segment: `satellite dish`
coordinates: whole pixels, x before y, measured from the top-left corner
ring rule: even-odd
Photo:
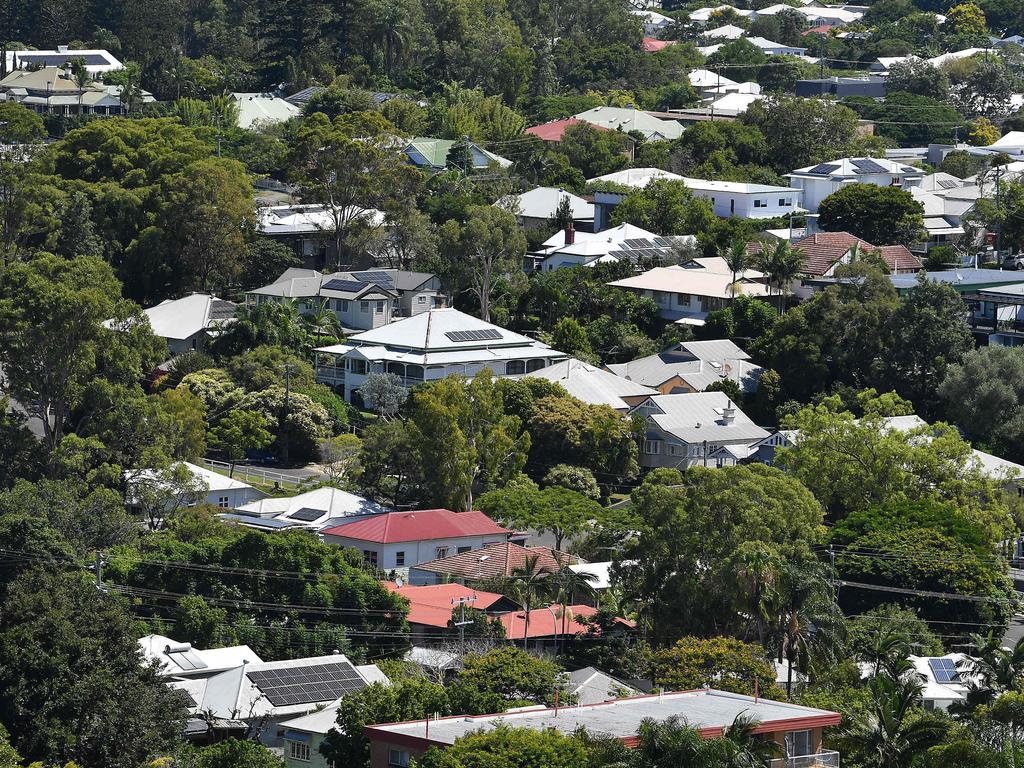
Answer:
[[[397,576],[395,580],[395,582],[398,588],[399,588],[403,587],[405,582],[403,578],[401,576]]]

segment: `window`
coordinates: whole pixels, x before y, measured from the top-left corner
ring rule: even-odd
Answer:
[[[761,200],[755,199],[754,202],[754,206],[755,208],[759,208],[766,207],[766,202]]]
[[[526,372],[533,372],[545,368],[545,361],[542,359],[534,359],[527,362]]]
[[[435,558],[439,559],[448,557],[450,552],[450,547],[444,546],[440,546],[435,549]]]
[[[408,768],[409,764],[409,754],[406,750],[390,749],[389,751],[388,764],[389,768]]]
[[[787,757],[798,757],[813,754],[813,748],[810,730],[788,732],[785,735],[785,749]]]
[[[300,742],[289,741],[289,755],[291,759],[306,762],[310,762],[310,748],[309,744]]]
[[[230,502],[230,498],[227,496],[219,496],[218,499],[218,506],[222,508],[229,508]]]
[[[367,370],[367,361],[355,359],[356,360],[349,360],[350,366],[349,370],[353,373],[358,374],[366,374]]]
[[[419,295],[417,298],[417,303],[420,304],[426,304],[427,302],[427,297],[424,295]]]
[[[691,301],[691,296],[688,294],[675,294],[676,306],[688,306]]]
[[[395,559],[395,566],[405,566],[405,551],[400,551],[396,552]]]
[[[525,373],[525,362],[521,360],[511,360],[506,362],[506,375],[519,375]]]
[[[377,566],[378,562],[378,554],[376,551],[364,550],[362,554],[367,563],[375,567]]]
[[[644,453],[647,455],[659,455],[661,451],[661,442],[656,440],[644,440]]]
[[[471,551],[472,547],[470,546],[461,546],[457,547],[457,553],[460,554],[466,552]]]
[[[385,308],[385,301],[377,301],[375,311],[378,314],[383,313]]]
[[[340,309],[344,312],[349,312],[349,300],[339,300]]]
[[[360,311],[364,313],[369,312],[370,306],[370,301],[360,301]]]
[[[731,214],[735,212],[735,199],[730,198],[730,212]]]
[[[677,456],[684,455],[685,447],[673,444],[669,444],[668,449],[669,455],[673,456]]]

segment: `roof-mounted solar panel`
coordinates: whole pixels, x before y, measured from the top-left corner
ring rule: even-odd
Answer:
[[[445,333],[446,337],[451,341],[456,342],[464,342],[490,340],[495,340],[503,338],[501,332],[496,329],[477,329],[479,330],[457,331],[450,331]]]
[[[352,293],[356,293],[366,288],[370,283],[352,280],[332,279],[323,285],[323,289],[328,290]]]
[[[836,164],[830,164],[824,163],[815,166],[808,171],[808,173],[818,175],[828,175],[841,167]]]
[[[289,515],[291,519],[309,522],[317,520],[324,515],[324,511],[312,508],[304,507]]]
[[[247,672],[249,679],[266,697],[273,706],[285,706],[330,701],[362,689],[366,684],[349,661],[315,665],[299,666]]]

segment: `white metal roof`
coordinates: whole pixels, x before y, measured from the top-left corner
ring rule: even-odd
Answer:
[[[693,70],[689,73],[688,78],[690,85],[697,88],[704,88],[731,85],[736,85],[737,82],[712,71],[697,68]]]
[[[746,441],[753,442],[767,437],[769,433],[757,425],[723,392],[698,392],[683,394],[659,395],[651,398],[648,402],[660,409],[662,413],[651,413],[649,419],[666,433],[688,444],[695,444],[703,442],[716,443]],[[733,416],[731,422],[727,417],[727,410],[733,408]]]
[[[560,384],[571,395],[577,399],[592,404],[607,405],[617,410],[624,411],[629,409],[630,405],[622,398],[649,396],[657,394],[656,390],[573,358],[569,358],[527,375],[548,380]]]
[[[575,115],[575,119],[612,130],[621,130],[625,132],[636,130],[651,138],[677,139],[682,135],[683,128],[678,122],[662,120],[638,109],[606,106],[599,106]]]
[[[436,308],[351,337],[349,341],[355,345],[385,346],[422,352],[446,350],[453,351],[508,346],[538,346],[537,341],[487,322],[453,308]],[[460,341],[453,340],[448,334],[472,333],[481,332],[497,337],[476,340]]]
[[[322,487],[290,497],[266,498],[240,506],[236,511],[241,514],[247,514],[262,518],[293,519],[296,523],[309,527],[321,527],[326,521],[338,518],[384,513],[392,510],[375,502],[345,491],[331,487]],[[301,510],[313,510],[321,512],[320,516],[312,520],[301,520],[291,517]]]
[[[648,168],[633,168],[611,173],[589,179],[587,183],[602,182],[610,182],[636,188],[643,188],[656,179],[677,181],[684,180],[683,176],[656,168],[646,167]]]
[[[725,299],[732,297],[732,288],[733,282],[731,274],[688,269],[677,266],[670,267],[656,267],[642,274],[608,283],[615,287],[711,297]],[[761,296],[769,296],[767,285],[751,281],[740,276],[736,288],[736,295]]]
[[[284,99],[265,93],[231,93],[239,108],[238,127],[245,129],[250,129],[260,124],[283,122],[302,113],[301,109]]]
[[[515,203],[514,210],[518,210],[519,215],[526,218],[545,219],[553,218],[562,200],[568,198],[573,220],[590,220],[594,218],[594,204],[566,190],[550,187],[538,187],[524,193],[504,199]]]
[[[169,299],[153,307],[144,310],[154,334],[166,339],[184,340],[215,325],[230,322],[233,318],[222,316],[228,313],[232,313],[236,305],[211,295],[197,293],[177,300]],[[214,312],[221,316],[214,319]]]

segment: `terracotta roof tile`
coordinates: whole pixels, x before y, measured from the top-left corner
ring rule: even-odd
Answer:
[[[509,577],[517,570],[523,568],[529,555],[538,555],[537,567],[555,573],[565,565],[577,563],[578,559],[570,555],[545,547],[526,548],[512,543],[496,543],[477,549],[416,565],[415,569],[467,579],[476,580],[498,577]]]
[[[568,605],[563,629],[562,605],[553,603],[550,608],[544,607],[531,610],[528,631],[526,626],[525,611],[520,610],[502,615],[498,617],[505,628],[506,636],[509,640],[523,639],[525,633],[527,638],[535,638],[559,636],[563,635],[572,636],[585,633],[588,627],[578,621],[579,617],[591,617],[597,614],[597,608],[584,605]],[[633,629],[636,623],[618,616],[615,622],[625,628]]]
[[[856,244],[860,243],[862,254],[877,250],[891,271],[896,272],[916,271],[923,267],[922,262],[903,245],[875,246],[846,232],[820,232],[801,239],[793,243],[793,248],[803,253],[805,258],[803,275],[817,277],[823,276]],[[763,244],[757,240],[748,244],[748,252],[755,254],[762,252]]]
[[[501,594],[477,590],[458,584],[442,584],[421,586],[407,585],[399,586],[394,582],[386,581],[382,584],[390,591],[404,597],[410,604],[408,619],[409,623],[442,628],[447,628],[455,602],[460,598],[476,597],[470,606],[477,609],[486,611],[501,601],[505,601],[513,606],[518,607],[515,603]]]

